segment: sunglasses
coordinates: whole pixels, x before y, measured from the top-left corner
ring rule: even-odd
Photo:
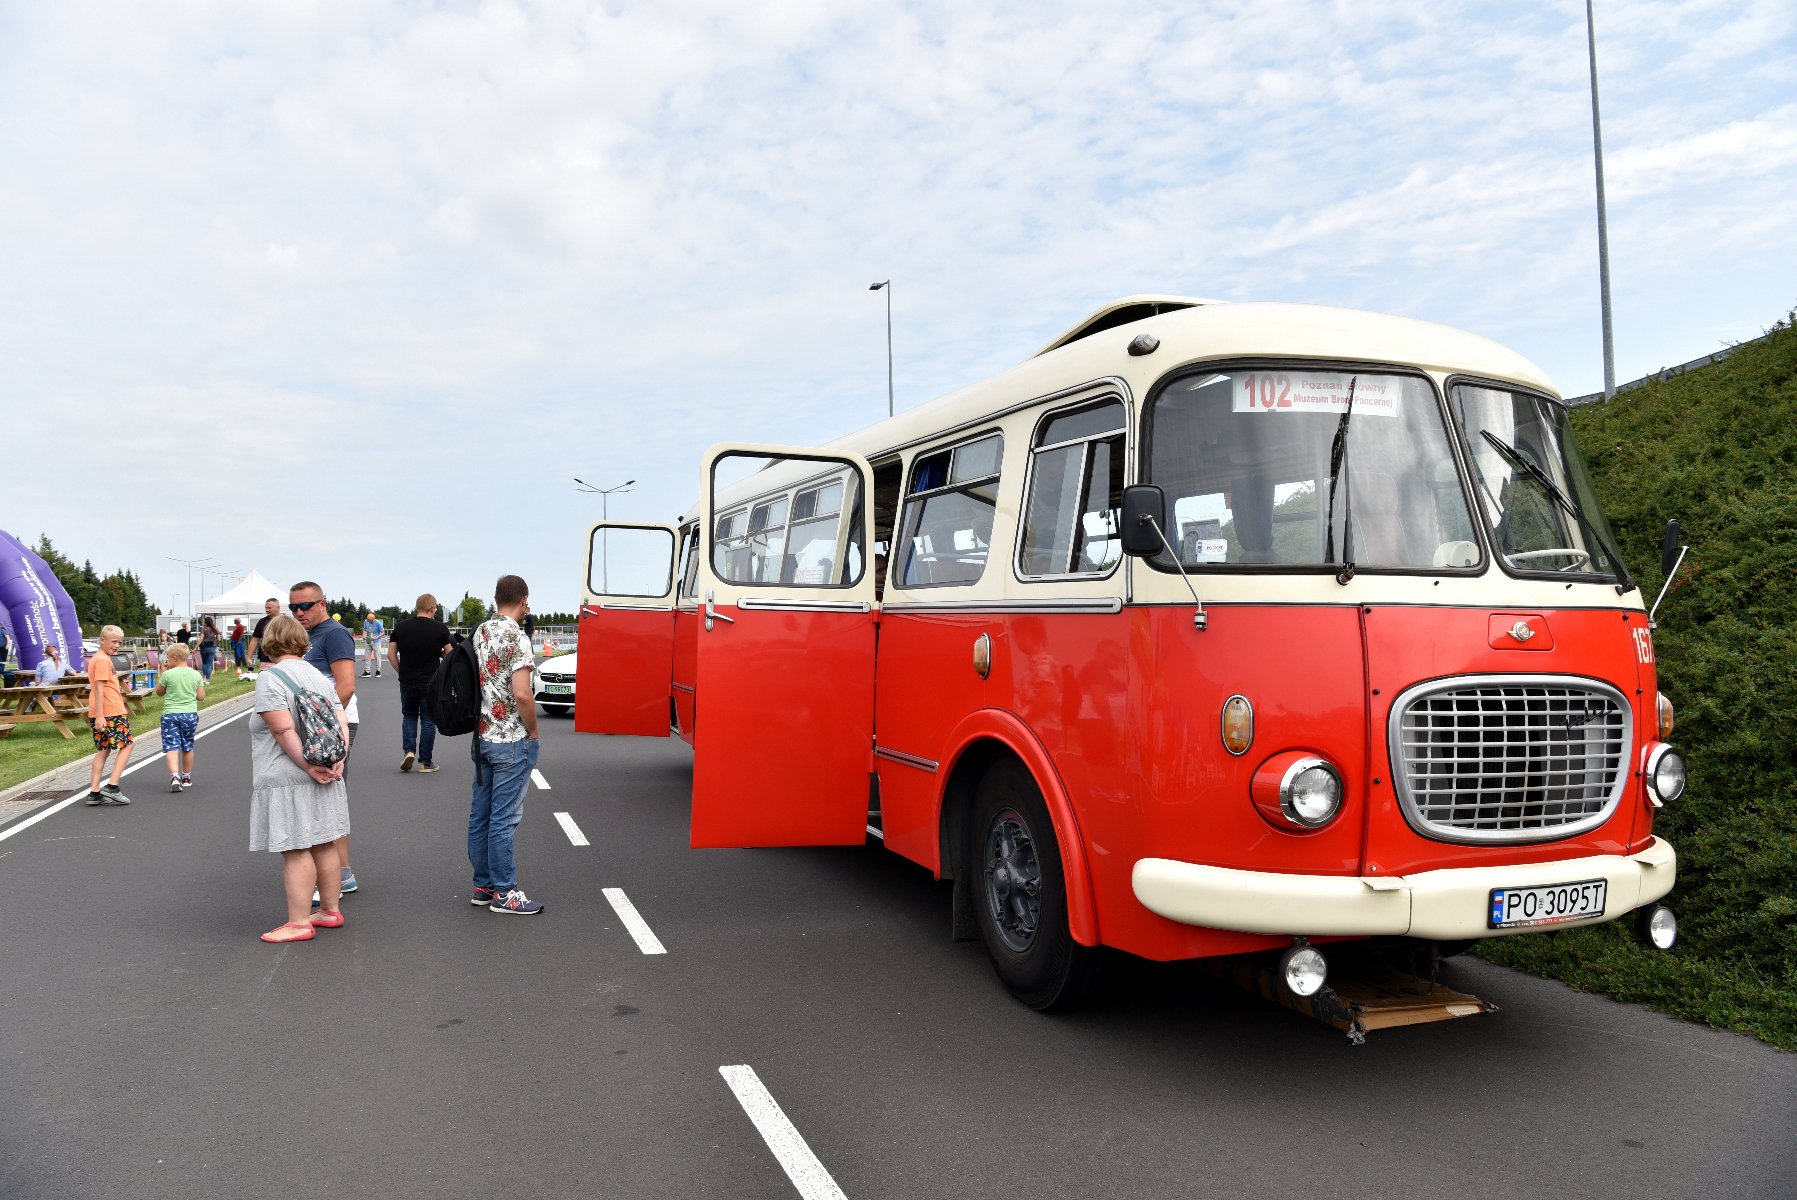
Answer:
[[[289,603],[288,607],[291,612],[296,614],[302,612],[308,611],[315,606],[323,603],[323,601],[309,601],[301,602]]]

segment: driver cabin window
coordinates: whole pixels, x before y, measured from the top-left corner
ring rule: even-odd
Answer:
[[[914,463],[897,546],[899,557],[894,586],[907,588],[972,584],[982,576],[987,561],[997,499],[1003,436],[992,433],[955,447],[919,456]]]
[[[1121,543],[1118,535],[1123,484],[1126,420],[1122,403],[1114,401],[1055,414],[1041,424],[1033,446],[1019,560],[1019,573],[1028,579],[1104,575],[1121,559]]]

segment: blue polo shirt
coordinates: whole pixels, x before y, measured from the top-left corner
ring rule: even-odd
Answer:
[[[356,654],[354,639],[349,630],[336,621],[328,619],[309,631],[309,648],[303,658],[334,684],[335,678],[330,667],[333,662],[350,659],[353,677]],[[346,714],[351,723],[357,723],[358,716],[354,694],[345,706]]]

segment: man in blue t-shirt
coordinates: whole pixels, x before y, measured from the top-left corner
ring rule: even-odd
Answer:
[[[371,611],[365,613],[364,627],[365,643],[365,657],[362,676],[368,677],[371,667],[375,676],[381,676],[381,642],[385,632],[384,625],[380,618]]]
[[[349,724],[349,741],[352,749],[358,727],[359,716],[355,694],[355,646],[353,636],[347,628],[331,618],[321,586],[313,581],[303,581],[291,587],[288,608],[308,633],[311,645],[303,659],[332,680]],[[349,863],[349,840],[347,835],[336,842],[341,857],[342,891],[346,894],[357,891],[358,885]],[[343,777],[347,780],[347,760]]]

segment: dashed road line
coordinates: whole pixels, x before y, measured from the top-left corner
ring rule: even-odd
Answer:
[[[604,888],[603,894],[645,955],[668,953],[665,948],[648,926],[621,888]]]
[[[541,790],[553,790],[539,769],[533,769],[531,773],[531,777],[536,787]]]
[[[555,812],[554,817],[561,826],[572,844],[576,846],[587,846],[591,844],[568,812]]]
[[[87,788],[82,788],[63,800],[19,822],[0,831],[0,842],[65,809],[88,794]],[[247,709],[195,734],[197,738],[203,738],[233,722],[248,716],[253,709]],[[121,779],[151,765],[162,762],[161,752],[157,751],[122,772]]]
[[[725,1065],[718,1069],[740,1104],[804,1200],[847,1200],[845,1195],[767,1090],[749,1065]]]

